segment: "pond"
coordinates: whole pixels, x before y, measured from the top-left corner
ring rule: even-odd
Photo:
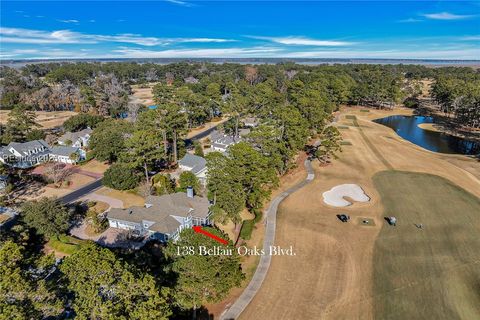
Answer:
[[[434,123],[434,119],[431,117],[417,116],[409,116],[396,115],[374,120],[374,122],[387,126],[393,129],[399,136],[428,150],[441,153],[475,155],[480,153],[480,143],[446,134],[422,129],[417,125],[424,123]]]

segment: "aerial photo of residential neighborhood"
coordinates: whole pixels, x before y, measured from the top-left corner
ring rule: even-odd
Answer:
[[[84,320],[217,319],[221,320],[418,319],[427,320],[480,319],[480,6],[478,1],[214,1],[191,0],[115,1],[0,1],[0,320],[80,319]]]

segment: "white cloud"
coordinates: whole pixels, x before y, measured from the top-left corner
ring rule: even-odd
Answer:
[[[163,0],[166,2],[182,6],[190,7],[194,5],[192,4],[184,1],[178,0]]]
[[[40,52],[36,49],[16,49],[12,51],[15,54],[30,54],[36,53]]]
[[[475,35],[473,36],[467,36],[460,38],[460,40],[471,41],[480,41],[480,35]]]
[[[392,59],[440,59],[463,60],[476,60],[480,54],[480,49],[470,49],[433,50],[411,50],[413,51],[405,50],[387,50],[365,51],[357,50],[359,51],[304,51],[287,53],[284,57],[297,58],[344,58],[348,59],[363,58]]]
[[[31,49],[13,50],[9,52],[2,52],[0,58],[56,59],[89,58],[93,59],[108,58],[229,58],[330,58],[359,59],[363,58],[380,59],[441,59],[464,60],[475,60],[480,54],[480,49],[472,47],[458,47],[453,46],[444,48],[439,50],[433,50],[430,48],[423,48],[419,50],[410,49],[362,50],[336,50],[336,49],[288,51],[288,48],[280,47],[259,46],[246,48],[239,47],[235,48],[216,48],[182,49],[150,50],[139,48],[119,47],[106,53],[97,51],[91,49],[65,50],[56,48],[37,50]]]
[[[161,50],[157,51],[153,50],[146,50],[135,48],[123,48],[112,51],[120,55],[116,57],[135,58],[217,58],[228,57],[232,58],[253,57],[268,57],[273,56],[283,49],[271,47],[253,47],[251,48],[218,48],[210,49],[212,48],[196,49],[179,49]]]
[[[424,20],[412,18],[408,18],[408,19],[399,20],[398,22],[403,23],[414,23],[423,21]]]
[[[78,20],[73,19],[61,20],[62,19],[58,20],[57,21],[65,23],[76,23],[74,24],[81,22]]]
[[[459,20],[466,19],[474,17],[473,15],[460,15],[447,12],[440,12],[438,13],[434,13],[422,14],[422,16],[427,17],[425,18],[436,20]]]
[[[270,41],[276,43],[287,45],[292,45],[315,46],[323,46],[327,47],[334,46],[346,46],[354,44],[350,42],[331,40],[321,40],[308,38],[299,36],[277,37],[252,36],[249,37],[251,38]]]
[[[236,41],[231,39],[213,38],[167,38],[147,37],[137,34],[100,35],[94,34],[85,34],[68,30],[47,31],[13,28],[0,27],[0,43],[50,44],[81,44],[90,43],[109,42],[128,43],[146,46],[166,45],[174,43],[187,43],[191,42],[200,43],[216,43],[231,42]]]
[[[179,38],[177,39],[176,40],[177,42],[182,42],[189,43],[187,42],[194,43],[220,43],[231,42],[235,42],[238,40],[229,39],[209,38]],[[175,41],[175,40],[174,38],[173,41]]]

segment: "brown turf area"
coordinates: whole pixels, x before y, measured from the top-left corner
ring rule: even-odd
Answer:
[[[361,112],[359,108],[343,108],[337,125],[349,126],[349,130],[341,130],[342,136],[353,144],[344,146],[339,160],[334,161],[333,165],[325,167],[315,165],[316,177],[313,182],[289,197],[280,206],[277,223],[276,244],[287,247],[293,245],[298,255],[273,257],[269,272],[260,290],[252,302],[241,315],[240,319],[374,319],[376,298],[374,290],[374,245],[385,223],[383,217],[385,209],[372,178],[378,172],[390,169],[434,174],[447,179],[480,198],[480,181],[473,172],[480,172],[480,162],[466,157],[442,155],[427,151],[397,136],[393,130],[369,120],[394,114],[412,114],[410,109],[398,109],[391,111],[379,111]],[[322,192],[342,183],[355,183],[361,186],[372,199],[367,203],[358,203],[346,208],[328,207],[322,200]],[[340,213],[347,213],[355,222],[359,216],[373,218],[376,226],[364,227],[355,223],[341,223],[335,216]],[[433,195],[432,201],[444,201],[441,196]],[[356,115],[356,121],[350,116],[347,120],[346,115]]]

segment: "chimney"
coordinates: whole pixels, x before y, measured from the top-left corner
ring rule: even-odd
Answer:
[[[193,187],[189,186],[188,186],[186,191],[187,195],[187,197],[192,198],[194,198],[194,194]]]

